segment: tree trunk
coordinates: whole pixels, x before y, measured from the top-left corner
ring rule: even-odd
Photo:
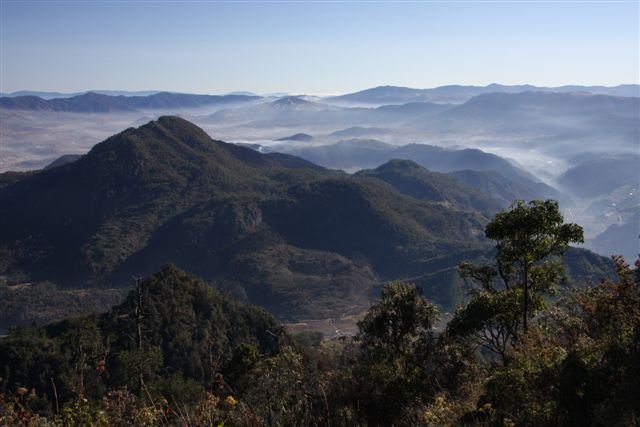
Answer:
[[[523,327],[525,334],[528,330],[528,313],[529,297],[528,292],[529,288],[528,279],[528,269],[529,267],[526,263],[523,270],[523,292]]]
[[[135,309],[136,321],[136,341],[138,353],[139,362],[138,369],[138,386],[141,391],[144,383],[143,377],[142,354],[142,302],[141,283],[141,279],[139,276],[136,280],[136,305]]]

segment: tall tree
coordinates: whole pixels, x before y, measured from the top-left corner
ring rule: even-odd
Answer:
[[[510,207],[509,211],[500,211],[486,227],[486,236],[496,242],[496,263],[498,271],[504,281],[507,288],[516,287],[522,289],[523,296],[522,315],[522,324],[525,331],[528,327],[528,320],[531,314],[530,301],[530,294],[547,292],[557,279],[561,278],[562,273],[548,257],[563,254],[570,243],[580,243],[584,241],[582,227],[572,223],[565,224],[557,202],[553,200],[534,200],[528,203],[522,200],[517,200]]]
[[[552,293],[555,286],[567,280],[559,258],[566,250],[570,243],[583,242],[583,229],[574,223],[565,224],[557,202],[553,200],[527,202],[518,199],[505,211],[499,212],[486,227],[486,236],[496,242],[495,265],[478,265],[470,263],[460,263],[461,275],[478,285],[469,303],[459,309],[447,328],[450,335],[473,337],[476,342],[500,356],[504,365],[508,362],[508,346],[521,328],[527,331],[529,319],[544,306],[544,296]]]

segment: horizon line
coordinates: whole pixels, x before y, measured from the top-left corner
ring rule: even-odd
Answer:
[[[529,83],[505,84],[493,82],[485,85],[477,84],[470,84],[454,83],[436,86],[424,87],[407,86],[391,84],[383,84],[367,87],[363,89],[353,90],[346,92],[300,92],[272,91],[259,93],[249,90],[232,90],[221,92],[195,92],[175,90],[125,89],[94,89],[70,91],[64,91],[52,89],[41,90],[27,89],[14,90],[10,92],[0,92],[0,96],[7,96],[22,92],[30,92],[53,93],[61,95],[67,95],[76,96],[94,92],[148,93],[152,94],[159,93],[169,93],[178,94],[222,96],[245,92],[264,97],[273,96],[312,96],[325,97],[345,95],[364,91],[372,89],[389,87],[418,90],[432,90],[447,87],[454,87],[485,88],[491,86],[513,87],[518,86],[531,86],[536,88],[557,89],[572,86],[583,87],[587,88],[592,87],[614,88],[624,86],[640,86],[640,83],[598,84],[580,84],[572,83],[550,86],[540,86],[535,84]]]

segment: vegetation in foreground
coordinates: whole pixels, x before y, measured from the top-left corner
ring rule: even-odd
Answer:
[[[359,334],[353,339],[322,341],[312,333],[292,338],[282,331],[267,312],[232,300],[173,266],[139,284],[124,303],[106,314],[71,319],[41,327],[16,328],[0,342],[1,387],[0,424],[33,426],[40,425],[82,426],[86,425],[365,426],[415,425],[434,426],[563,426],[586,425],[628,426],[640,424],[640,260],[633,269],[619,257],[614,257],[619,278],[557,293],[565,278],[559,260],[570,243],[582,240],[582,230],[574,224],[564,224],[554,201],[519,202],[495,217],[485,232],[497,245],[492,265],[461,264],[462,274],[476,285],[468,303],[460,307],[443,332],[432,328],[440,314],[415,285],[389,282],[359,325]]]

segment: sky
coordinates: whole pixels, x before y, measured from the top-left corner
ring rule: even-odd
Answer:
[[[350,1],[301,2],[209,1],[62,1],[0,0],[0,92],[27,90],[71,92],[90,90],[163,90],[180,92],[216,94],[247,90],[257,93],[331,94],[346,93],[381,85],[394,85],[423,88],[452,84],[532,84],[552,87],[566,84],[611,85],[640,82],[640,1],[613,2],[497,1],[490,2]]]

